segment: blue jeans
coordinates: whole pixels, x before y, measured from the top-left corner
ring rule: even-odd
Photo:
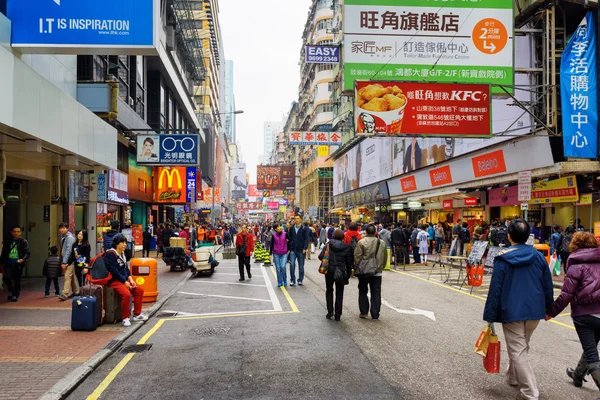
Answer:
[[[444,242],[443,238],[439,238],[437,237],[435,238],[436,252],[439,254],[441,251],[443,243]]]
[[[275,264],[277,274],[278,286],[287,286],[287,275],[286,268],[287,258],[287,254],[280,255],[276,254],[273,254],[273,260]]]
[[[299,272],[298,282],[302,282],[304,278],[304,269],[305,257],[302,251],[290,251],[290,277],[291,283],[295,284],[296,282],[295,271],[295,267],[296,259],[298,260]]]

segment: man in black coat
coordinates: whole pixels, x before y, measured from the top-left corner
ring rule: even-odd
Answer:
[[[399,225],[391,232],[392,247],[393,246],[395,258],[395,266],[400,262],[404,264],[410,264],[408,249],[407,244],[406,246],[407,241],[405,229],[405,224]]]
[[[306,229],[302,224],[301,216],[295,216],[295,225],[291,226],[288,231],[288,248],[290,252],[290,274],[291,282],[290,286],[295,286],[296,284],[295,267],[296,259],[298,260],[299,272],[298,283],[301,287],[304,277],[304,266],[306,253],[309,245],[309,229]]]
[[[30,248],[28,242],[21,237],[21,228],[15,225],[11,230],[12,239],[4,241],[2,252],[0,256],[0,265],[4,267],[4,278],[9,292],[8,301],[17,302],[20,294],[20,288],[22,273],[23,269],[26,267],[27,261],[30,255]]]

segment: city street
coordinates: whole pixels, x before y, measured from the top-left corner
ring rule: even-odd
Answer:
[[[455,399],[514,399],[518,392],[507,384],[503,376],[486,374],[482,366],[481,357],[473,353],[473,345],[483,325],[481,318],[485,298],[479,293],[472,295],[440,282],[433,277],[429,282],[423,268],[408,266],[406,271],[386,271],[383,280],[383,305],[380,321],[358,319],[356,278],[346,288],[344,310],[341,323],[325,319],[324,278],[317,272],[318,262],[314,259],[306,264],[307,279],[304,286],[277,289],[273,269],[253,264],[253,279],[238,283],[237,265],[232,261],[223,261],[213,277],[200,277],[189,280],[144,327],[93,373],[69,398],[74,399],[176,398],[181,399],[300,398]],[[579,390],[570,383],[564,371],[567,366],[574,366],[582,350],[569,317],[564,316],[553,322],[542,322],[532,338],[532,363],[543,399],[596,399],[597,392],[590,381]],[[136,344],[152,345],[150,349],[139,353],[128,353],[122,348]],[[506,368],[507,356],[503,347],[502,364]]]

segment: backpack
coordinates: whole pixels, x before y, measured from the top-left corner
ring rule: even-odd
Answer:
[[[494,244],[495,246],[499,246],[501,244],[505,246],[506,247],[510,246],[510,243],[508,239],[508,236],[506,228],[498,228],[494,231],[495,233],[494,237],[495,235]]]
[[[99,285],[107,285],[112,278],[112,275],[108,271],[104,259],[105,255],[109,252],[115,252],[111,249],[100,254],[93,258],[88,266],[91,270],[90,275],[90,280],[92,284]]]
[[[470,233],[467,228],[461,228],[460,237],[461,242],[465,243],[470,242]]]
[[[569,234],[564,236],[563,235],[562,242],[561,246],[559,251],[567,253],[570,252],[569,247],[572,240],[572,235]]]
[[[358,237],[356,236],[352,236],[351,238],[350,245],[349,245],[352,252],[352,255],[358,244]]]

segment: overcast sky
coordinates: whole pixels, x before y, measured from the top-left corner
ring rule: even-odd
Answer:
[[[298,99],[299,71],[299,59],[302,42],[302,35],[311,0],[262,0],[258,2],[243,0],[219,0],[220,19],[225,55],[225,59],[234,61],[234,89],[236,108],[245,112],[237,117],[237,136],[250,177],[250,183],[256,183],[256,167],[259,157],[263,152],[263,125],[265,121],[280,121],[289,110],[292,102]]]

